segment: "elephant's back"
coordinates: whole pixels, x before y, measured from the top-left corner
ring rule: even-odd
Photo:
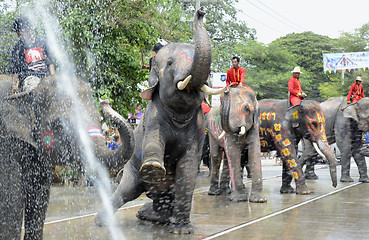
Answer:
[[[288,102],[287,100],[273,99],[264,99],[259,101],[260,112],[268,111],[272,111],[276,112],[283,111],[283,110],[288,108]]]

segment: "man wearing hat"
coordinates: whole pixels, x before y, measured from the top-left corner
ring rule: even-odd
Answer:
[[[288,83],[289,95],[289,99],[292,106],[299,105],[303,99],[307,96],[303,91],[302,93],[301,84],[301,83],[299,79],[300,74],[302,74],[299,67],[296,66],[291,73],[293,73],[293,76],[289,79]]]
[[[18,88],[22,91],[29,91],[35,88],[39,83],[41,78],[47,77],[55,74],[54,66],[50,57],[46,42],[42,39],[35,37],[31,34],[30,25],[27,19],[23,18],[17,18],[13,24],[12,31],[16,32],[20,39],[13,48],[9,63],[8,70],[12,75],[12,94],[18,93]]]
[[[363,86],[361,85],[362,81],[361,77],[359,76],[355,79],[355,83],[351,86],[347,99],[347,103],[354,103],[360,100],[360,99],[365,97],[364,94]]]

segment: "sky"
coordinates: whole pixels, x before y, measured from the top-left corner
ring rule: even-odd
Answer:
[[[369,0],[350,0],[348,1],[338,0],[250,0],[239,0],[235,7],[243,12],[238,14],[239,19],[245,21],[248,26],[256,29],[256,33],[257,41],[267,44],[278,38],[286,35],[290,33],[300,33],[306,31],[311,31],[318,34],[335,38],[339,37],[340,32],[352,32],[356,29],[369,22],[369,16],[368,12],[369,4]]]

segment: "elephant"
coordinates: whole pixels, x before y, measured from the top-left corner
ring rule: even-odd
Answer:
[[[336,143],[341,153],[341,182],[350,182],[354,181],[350,175],[350,161],[352,155],[357,165],[360,177],[359,178],[359,182],[368,182],[367,167],[363,150],[362,135],[362,134],[369,131],[369,98],[366,97],[353,104],[347,104],[346,98],[341,97],[332,97],[320,104],[326,121],[326,133],[329,145],[330,144]],[[317,177],[314,171],[314,165],[311,160],[314,155],[314,149],[311,148],[311,143],[308,141],[304,141],[304,151],[301,158],[301,167],[307,162],[305,173],[306,178],[316,179]]]
[[[260,109],[260,117],[259,115],[260,125],[259,133],[260,135],[261,151],[266,152],[276,150],[283,162],[282,181],[282,185],[280,189],[280,193],[287,193],[308,194],[312,191],[306,186],[304,177],[300,168],[297,163],[297,145],[302,138],[306,138],[313,142],[316,148],[322,152],[329,161],[330,173],[333,188],[337,186],[336,162],[331,149],[328,144],[325,129],[325,122],[322,110],[318,102],[311,100],[302,100],[301,104],[289,107],[287,100],[266,99],[259,101]],[[295,179],[296,187],[296,192],[291,185],[292,178]]]
[[[251,170],[252,184],[251,193],[249,198],[250,202],[267,202],[262,190],[262,182],[261,159],[259,136],[259,107],[254,93],[250,87],[241,85],[231,87],[221,95],[221,107],[212,108],[207,115],[207,123],[210,131],[209,140],[212,168],[210,182],[209,195],[214,195],[226,192],[229,187],[228,174],[223,174],[228,172],[231,183],[231,194],[228,200],[235,201],[247,201],[249,196],[245,192],[244,186],[242,182],[243,176],[243,164],[247,161]],[[222,158],[223,149],[225,153],[225,159],[223,165],[223,172],[221,181],[219,187],[219,170]],[[242,161],[241,160],[243,150],[246,160]],[[224,130],[225,136],[220,139]]]
[[[116,151],[111,151],[107,147],[100,128],[100,113],[93,99],[90,86],[84,80],[74,79],[73,84],[80,101],[76,102],[67,94],[68,89],[57,87],[64,79],[52,78],[43,78],[35,90],[11,95],[11,80],[7,78],[0,79],[0,107],[1,111],[0,120],[1,137],[0,152],[1,157],[0,172],[0,239],[21,239],[22,218],[24,218],[24,239],[43,239],[43,229],[49,198],[52,173],[56,165],[68,165],[71,158],[78,163],[84,163],[93,156],[87,156],[83,151],[89,146],[96,157],[98,166],[102,164],[110,168],[121,167],[127,162],[133,153],[134,145],[133,131],[128,123],[122,118],[118,127],[123,142]],[[83,125],[77,127],[76,118],[82,118]],[[78,104],[78,114],[72,106],[73,102]],[[77,134],[79,131],[84,138]]]
[[[201,104],[204,99],[204,93],[215,94],[219,92],[205,85],[210,72],[211,56],[211,42],[203,23],[204,9],[200,8],[195,14],[193,26],[194,34],[194,45],[185,43],[170,43],[159,50],[154,59],[149,77],[149,88],[143,91],[140,95],[143,99],[151,100],[147,106],[143,118],[135,131],[135,148],[134,153],[124,168],[122,179],[111,198],[114,212],[124,204],[137,198],[144,192],[153,201],[142,206],[137,215],[139,219],[158,223],[169,224],[169,232],[176,234],[188,234],[193,233],[193,227],[190,221],[190,212],[198,168],[198,163],[201,154],[204,135],[204,115],[201,108]],[[106,220],[106,213],[101,210],[95,218],[96,225],[103,226]]]

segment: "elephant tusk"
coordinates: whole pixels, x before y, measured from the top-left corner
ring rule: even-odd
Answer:
[[[318,154],[324,159],[326,160],[326,157],[325,156],[321,151],[315,142],[313,142],[313,145]]]
[[[181,81],[180,80],[177,84],[177,88],[180,90],[182,90],[186,88],[188,84],[192,77],[192,75],[189,75],[185,80]]]
[[[225,138],[226,133],[224,130],[218,138],[220,141],[224,136]]]
[[[211,88],[204,84],[201,88],[201,91],[207,94],[212,95],[217,95],[222,93],[226,88],[227,87],[225,87],[221,89],[215,89]]]
[[[241,126],[241,131],[240,129],[239,135],[244,135],[246,132],[246,128],[243,126]]]

